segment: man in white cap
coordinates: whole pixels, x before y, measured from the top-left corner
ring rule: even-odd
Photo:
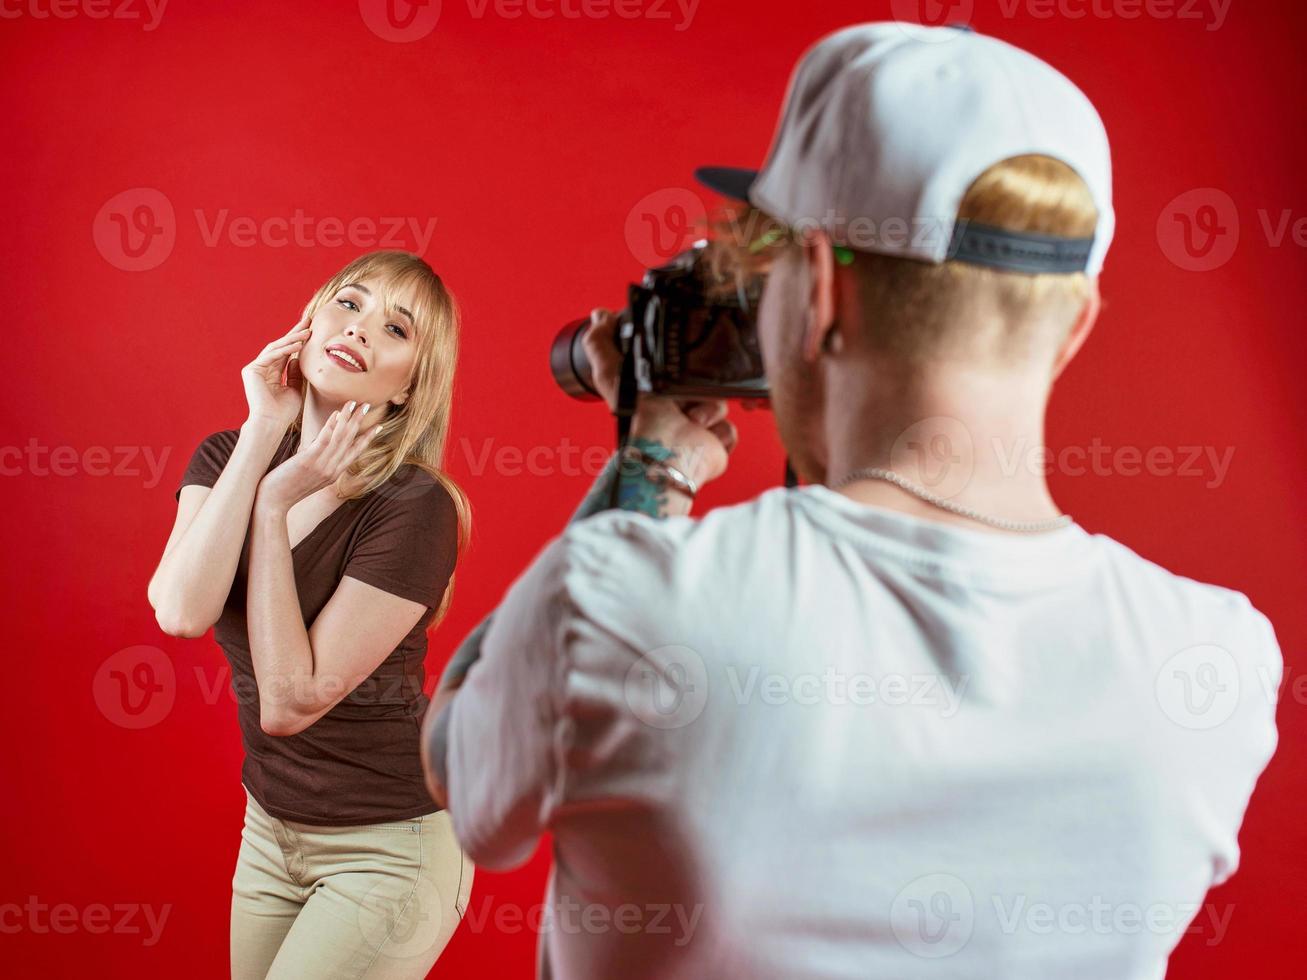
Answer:
[[[693,487],[722,473],[736,436],[720,402],[683,407],[645,398],[631,429],[658,460],[647,465],[657,504],[586,517],[547,545],[447,675],[423,733],[433,791],[446,799],[459,840],[480,867],[506,871],[530,858],[543,831],[552,833],[554,862],[539,943],[541,974],[572,978],[1073,978],[1154,980],[1187,928],[1213,933],[1227,923],[1199,916],[1206,891],[1235,872],[1238,830],[1256,780],[1273,753],[1281,658],[1271,625],[1241,593],[1175,576],[1060,512],[1032,455],[1040,450],[1049,388],[1088,336],[1099,309],[1098,277],[1113,231],[1108,141],[1096,110],[1069,80],[1031,54],[969,31],[866,23],[826,36],[802,57],[762,172],[706,167],[698,177],[739,203],[737,255],[767,275],[757,323],[778,430],[804,486],[776,489],[698,520],[686,516]],[[586,345],[611,405],[615,387],[610,314],[596,310]]]

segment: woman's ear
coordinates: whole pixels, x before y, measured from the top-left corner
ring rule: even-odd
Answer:
[[[397,407],[402,406],[407,400],[409,396],[409,392],[405,391],[393,396],[390,400],[391,403]]]

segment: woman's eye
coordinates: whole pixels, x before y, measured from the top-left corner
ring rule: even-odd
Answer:
[[[338,298],[337,302],[343,305],[348,305],[349,308],[357,310],[358,306],[354,301],[348,298]],[[395,323],[391,323],[386,326],[395,329],[401,337],[407,337],[407,331],[400,325]]]

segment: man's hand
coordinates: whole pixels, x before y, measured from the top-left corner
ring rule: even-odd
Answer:
[[[725,399],[687,400],[641,395],[632,421],[631,436],[658,441],[675,453],[671,462],[700,486],[724,474],[730,454],[738,443],[738,430],[727,418],[727,403]],[[610,311],[599,307],[591,312],[591,322],[582,339],[587,358],[592,366],[594,385],[612,410],[616,408],[622,358],[616,346],[617,317]]]

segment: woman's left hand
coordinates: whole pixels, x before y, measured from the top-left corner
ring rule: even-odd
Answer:
[[[310,446],[301,449],[262,478],[257,491],[256,503],[265,508],[270,507],[286,512],[297,502],[334,483],[358,457],[379,429],[379,424],[361,432],[362,425],[370,406],[349,402],[342,409],[332,413]]]

